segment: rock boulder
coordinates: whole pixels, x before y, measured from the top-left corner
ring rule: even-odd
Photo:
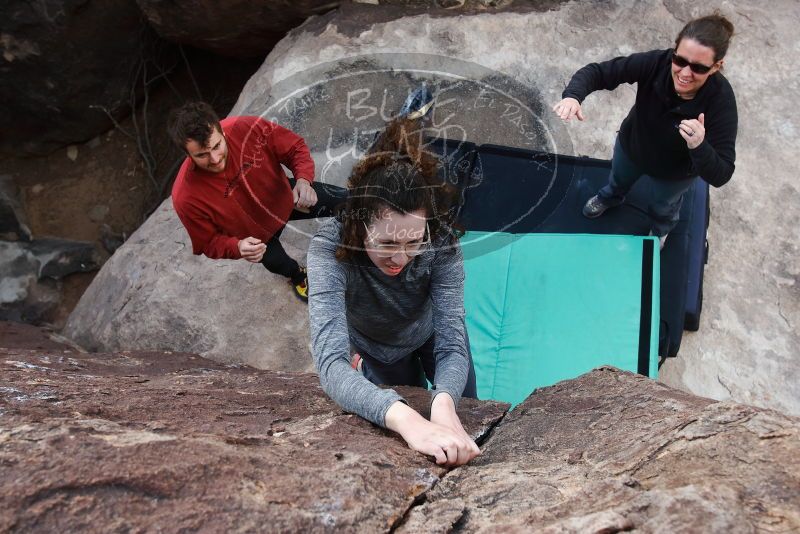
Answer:
[[[601,532],[788,532],[800,529],[800,419],[729,402],[715,402],[678,391],[639,376],[603,367],[581,377],[540,390],[516,407],[495,431],[478,459],[466,467],[455,471],[428,493],[426,503],[413,509],[400,532],[445,532],[453,523],[466,532],[493,531],[562,533]]]
[[[641,377],[607,368],[537,391],[501,421],[507,405],[462,399],[459,412],[467,430],[482,443],[483,454],[467,466],[448,471],[409,449],[399,437],[341,411],[321,392],[317,376],[221,365],[191,354],[133,352],[90,354],[54,348],[44,350],[0,349],[0,451],[4,482],[0,487],[0,528],[4,531],[139,531],[244,531],[495,532],[709,532],[798,531],[800,524],[800,420],[770,411],[694,397]],[[400,393],[423,412],[430,395],[421,389],[403,388]]]

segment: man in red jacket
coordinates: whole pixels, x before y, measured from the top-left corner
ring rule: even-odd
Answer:
[[[331,216],[335,206],[345,198],[346,189],[314,182],[314,164],[304,140],[292,131],[258,117],[248,116],[230,117],[220,121],[211,107],[203,102],[187,103],[171,113],[168,130],[171,138],[188,155],[177,174],[172,193],[173,206],[190,236],[194,254],[203,254],[212,259],[243,259],[255,263],[261,263],[270,271],[288,277],[298,298],[307,302],[307,282],[305,269],[287,254],[278,240],[288,220]],[[291,170],[294,179],[287,178],[281,164]]]

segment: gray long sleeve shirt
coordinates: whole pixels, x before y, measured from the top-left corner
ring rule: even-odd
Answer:
[[[447,391],[457,404],[466,384],[469,366],[464,321],[463,291],[464,283],[463,258],[459,244],[447,246],[442,238],[409,263],[399,275],[392,277],[381,272],[364,253],[348,263],[338,261],[334,256],[340,240],[342,224],[333,218],[322,226],[312,240],[308,253],[309,308],[312,352],[323,390],[344,409],[381,426],[385,426],[385,415],[391,404],[403,398],[393,390],[379,388],[350,366],[350,345],[355,345],[383,363],[395,363],[419,347],[435,332],[435,381],[433,395]]]

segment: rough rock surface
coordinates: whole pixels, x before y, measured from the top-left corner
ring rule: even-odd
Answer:
[[[800,529],[800,420],[770,411],[695,397],[641,377],[606,368],[537,392],[499,423],[508,405],[464,400],[458,408],[469,433],[484,438],[483,454],[469,465],[448,472],[408,448],[399,438],[339,409],[321,392],[315,375],[265,371],[221,365],[191,354],[134,352],[89,354],[53,348],[46,350],[0,349],[0,529],[4,531],[231,531],[494,532],[685,532],[788,532]],[[428,392],[406,387],[401,391],[414,406],[427,406]]]
[[[387,531],[401,520],[408,508],[448,472],[408,448],[402,439],[338,408],[322,392],[316,375],[258,371],[251,368],[220,365],[191,354],[126,352],[114,354],[89,354],[58,350],[0,349],[0,531],[180,531],[241,532],[264,531],[299,532],[339,530]],[[484,435],[504,415],[507,404],[464,400],[458,409],[467,430],[476,437]],[[401,393],[420,410],[429,403],[429,393],[421,389],[401,388]]]
[[[400,532],[448,532],[455,523],[464,532],[543,532],[547,533],[618,532],[797,532],[800,526],[800,419],[730,402],[716,402],[687,394],[636,375],[603,367],[576,379],[539,390],[515,408],[493,433],[481,456],[469,465],[454,472],[427,494],[427,502],[411,511]]]
[[[337,13],[315,18],[280,42],[245,88],[233,113],[260,113],[288,124],[306,137],[314,150],[319,179],[341,184],[358,153],[417,81],[438,76],[454,97],[448,107],[439,102],[441,131],[487,141],[609,158],[616,130],[634,100],[632,86],[590,96],[584,108],[588,121],[561,126],[549,110],[573,72],[586,63],[643,50],[668,47],[686,20],[717,8],[732,19],[738,30],[724,68],[736,91],[740,120],[736,175],[728,186],[711,192],[710,261],[706,269],[704,310],[699,332],[685,334],[679,357],[664,364],[660,378],[667,383],[716,399],[731,399],[800,414],[797,353],[800,348],[800,277],[797,216],[800,209],[800,191],[790,169],[800,130],[800,111],[782,103],[798,99],[796,55],[789,44],[796,42],[796,4],[787,0],[760,5],[651,0],[639,2],[568,2],[548,12],[462,15],[449,17],[422,15],[387,20],[371,6],[350,6]],[[208,261],[189,256],[188,239],[167,202],[106,265],[70,319],[66,332],[83,344],[101,348],[169,348],[199,351],[215,359],[230,358],[269,368],[309,368],[309,358],[301,349],[306,345],[306,310],[294,301],[281,280],[263,272],[259,266]],[[305,248],[314,225],[293,225],[285,234],[288,250],[298,258]],[[492,98],[484,98],[467,84],[458,85],[455,75],[489,86]],[[361,77],[348,77],[354,72],[369,72]]]
[[[3,128],[0,138],[0,152],[17,155],[21,152],[37,154],[48,152],[70,143],[86,141],[111,127],[111,122],[103,112],[90,106],[102,106],[117,114],[125,109],[129,102],[130,83],[136,63],[141,57],[140,51],[146,39],[156,37],[143,20],[141,13],[133,0],[49,0],[37,2],[11,0],[0,4],[0,100],[4,103],[0,111],[0,122],[14,128]]]
[[[45,329],[27,324],[15,322],[0,321],[0,347],[12,349],[47,350],[76,350],[80,352],[85,352],[75,344],[59,335]]]

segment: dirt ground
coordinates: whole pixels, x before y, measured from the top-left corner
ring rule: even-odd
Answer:
[[[136,135],[136,127],[143,133],[141,106],[136,126],[131,117],[121,121],[118,126],[84,143],[62,148],[46,156],[33,158],[7,158],[0,161],[0,172],[11,175],[21,190],[30,228],[35,238],[53,237],[94,242],[104,262],[118,245],[130,236],[169,193],[174,175],[182,155],[168,140],[165,130],[169,110],[185,101],[198,99],[198,88],[202,99],[210,102],[222,117],[228,114],[248,78],[261,65],[261,59],[238,59],[224,58],[200,51],[191,51],[188,55],[190,67],[174,74],[168,84],[163,84],[148,95],[147,118],[151,154],[158,163],[153,173],[148,172],[137,145],[144,142],[144,134]],[[51,326],[59,330],[96,273],[78,273],[66,277],[58,283],[62,296],[60,304],[45,320]]]

